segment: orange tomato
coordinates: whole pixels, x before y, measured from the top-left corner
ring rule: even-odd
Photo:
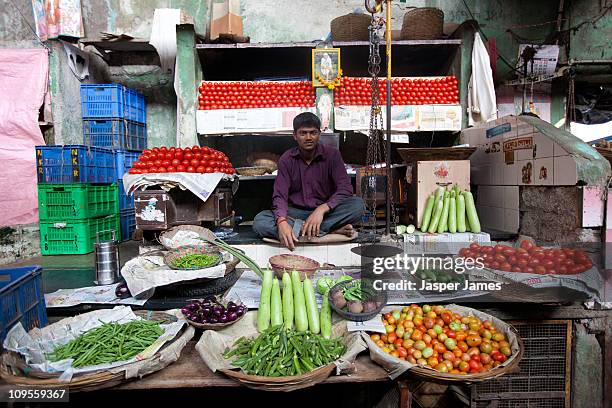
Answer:
[[[389,333],[387,337],[387,342],[390,343],[394,343],[397,339],[397,335],[393,332],[391,333]]]
[[[403,342],[404,340],[399,338],[395,340],[393,344],[394,344],[396,348],[403,347]]]
[[[414,330],[411,336],[411,339],[417,341],[422,339],[422,333],[421,331],[417,329],[418,330]]]
[[[377,342],[381,338],[380,334],[373,334],[369,337],[375,342]]]
[[[476,347],[480,345],[482,341],[481,337],[479,335],[475,334],[471,334],[466,337],[466,342],[468,346],[472,347]]]
[[[465,341],[458,341],[457,344],[458,349],[462,351],[463,352],[468,352],[466,351],[470,348],[469,347]]]
[[[383,340],[380,340],[376,341],[377,346],[382,348],[385,347],[385,343],[386,344]]]
[[[465,340],[467,336],[465,332],[461,331],[457,331],[459,332],[456,332],[456,339],[458,342],[463,341]]]
[[[439,353],[443,353],[448,350],[446,348],[443,343],[438,343],[434,345],[434,351],[438,352]]]
[[[402,347],[399,347],[397,350],[400,357],[403,358],[404,358],[408,356],[408,353],[406,349]]]
[[[458,358],[460,358],[463,354],[462,350],[458,349],[460,348],[455,348],[457,349],[453,350],[454,355]]]

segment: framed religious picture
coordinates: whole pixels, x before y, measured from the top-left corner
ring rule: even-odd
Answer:
[[[340,58],[340,48],[316,48],[312,50],[312,79],[314,87],[325,87],[332,89],[336,86],[340,85],[340,78],[342,74]]]

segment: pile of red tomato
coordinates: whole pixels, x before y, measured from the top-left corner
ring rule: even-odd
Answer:
[[[144,150],[129,170],[129,174],[162,173],[182,172],[195,173],[216,173],[235,174],[235,170],[227,157],[224,153],[208,147],[193,146],[185,148],[165,147],[158,147],[148,150]]]
[[[516,272],[538,274],[557,274],[561,275],[582,273],[592,268],[593,263],[585,251],[566,248],[556,249],[549,249],[534,245],[530,240],[523,240],[518,248],[511,247],[506,245],[484,246],[474,243],[467,248],[463,248],[458,252],[460,257],[477,259],[481,258],[485,266],[489,268],[509,272]]]
[[[393,78],[391,84],[391,101],[393,105],[451,104],[459,104],[459,95],[457,79],[453,76],[429,79],[419,78]],[[371,78],[342,77],[340,86],[335,88],[334,105],[370,105],[372,97],[371,84]],[[386,84],[384,79],[379,79],[380,97],[383,105],[386,98]]]
[[[315,92],[310,81],[287,81],[279,82],[264,81],[258,82],[240,81],[238,82],[202,82],[198,89],[199,93],[198,101],[200,110],[227,109],[266,108],[291,107],[313,107],[315,103]]]
[[[495,327],[491,321],[480,319],[474,316],[462,316],[439,305],[435,306],[426,305],[420,306],[415,304],[384,314],[383,318],[386,334],[371,333],[369,338],[386,353],[401,360],[431,368],[444,373],[461,374],[469,374],[485,372],[499,366],[512,355],[511,346],[504,334]]]

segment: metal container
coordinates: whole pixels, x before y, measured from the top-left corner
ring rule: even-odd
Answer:
[[[112,229],[112,239],[109,241],[99,241],[99,233],[96,234],[96,241],[94,245],[95,250],[96,268],[96,285],[109,285],[117,282],[120,269],[118,242],[116,239],[116,232]]]

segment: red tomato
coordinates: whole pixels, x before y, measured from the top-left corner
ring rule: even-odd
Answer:
[[[499,269],[503,271],[511,271],[513,266],[506,262],[500,265]]]
[[[198,167],[200,163],[198,159],[197,159],[194,158],[190,160],[190,165],[194,167]]]
[[[470,249],[472,250],[476,250],[480,249],[480,245],[477,243],[471,243],[469,246]]]
[[[169,160],[170,161],[174,158],[174,154],[170,152],[166,153],[164,157],[165,157],[165,160]]]
[[[516,265],[518,261],[517,257],[514,255],[510,255],[507,260],[510,265]]]
[[[205,167],[203,166],[199,166],[196,168],[196,172],[199,173],[205,173]]]
[[[522,268],[518,266],[513,266],[512,268],[512,272],[522,272]]]
[[[494,252],[494,247],[492,246],[483,246],[482,245],[481,250],[482,253],[491,254]]]
[[[220,169],[218,167],[214,167],[213,170],[214,173],[220,172]]]
[[[540,263],[542,264],[540,265],[549,270],[555,268],[555,264],[552,260],[546,259],[545,259]]]
[[[161,164],[163,167],[167,167],[171,165],[172,164],[170,160],[163,160],[161,163]]]
[[[527,266],[523,271],[527,273],[535,273],[535,271],[533,267],[529,266]]]
[[[537,258],[531,258],[529,262],[529,266],[536,268],[535,267],[540,265],[540,260]]]
[[[501,264],[505,263],[506,262],[506,258],[502,254],[498,253],[495,256],[495,261]]]
[[[496,245],[495,245],[494,249],[496,253],[503,254],[503,250],[509,247],[508,246],[499,244],[498,244]]]
[[[165,173],[167,171],[166,167],[162,166],[160,167],[158,167],[157,170],[158,173]]]
[[[189,160],[190,161],[193,157],[193,155],[190,151],[186,151],[183,156],[185,160]]]
[[[523,240],[520,245],[520,248],[522,248],[526,250],[529,250],[534,246],[532,242],[528,240]]]
[[[158,168],[154,166],[150,166],[148,169],[148,172],[151,173],[156,173],[158,169],[156,169]]]
[[[499,269],[500,265],[498,262],[493,262],[490,264],[490,268],[493,269]]]
[[[192,166],[188,166],[186,169],[187,172],[191,173],[195,173],[195,168]]]
[[[162,165],[162,161],[158,159],[157,159],[153,161],[154,165],[157,167],[161,166]]]
[[[166,169],[167,172],[170,173],[172,172],[176,172],[176,167],[174,166],[168,166]]]
[[[536,266],[535,267],[535,273],[538,274],[546,274],[546,268],[544,266],[540,265]]]
[[[211,173],[213,172],[213,168],[209,166],[205,168],[205,173]]]
[[[184,172],[186,171],[186,167],[183,165],[181,164],[176,166],[176,171],[179,172]]]
[[[176,167],[177,166],[181,164],[181,160],[180,160],[176,158],[172,160],[171,165]]]

